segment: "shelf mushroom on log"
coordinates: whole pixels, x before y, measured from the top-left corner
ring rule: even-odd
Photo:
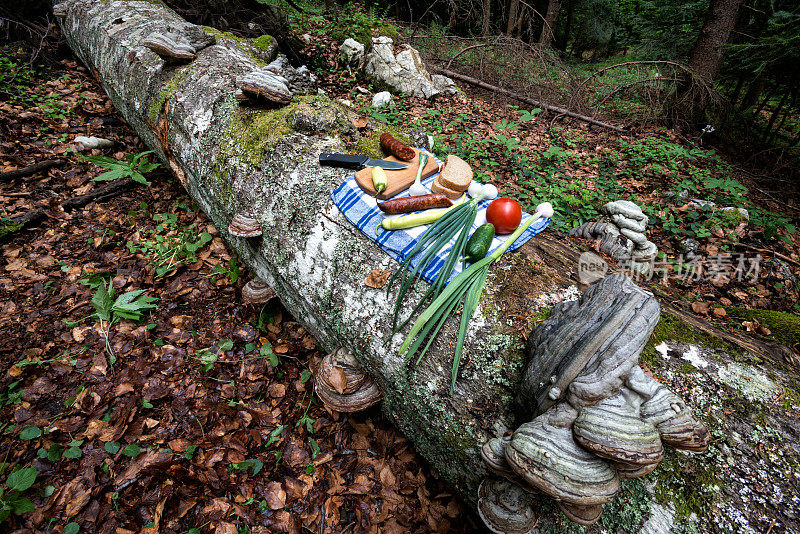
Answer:
[[[579,301],[557,305],[552,315],[538,326],[529,339],[527,347],[530,357],[518,399],[522,413],[534,419],[520,425],[509,439],[495,438],[487,442],[482,449],[483,460],[491,471],[524,482],[529,487],[552,497],[568,518],[582,525],[591,525],[601,517],[603,505],[614,499],[620,489],[620,479],[638,477],[652,471],[663,458],[663,443],[688,451],[701,452],[708,446],[709,436],[706,427],[696,420],[677,396],[645,374],[636,363],[659,318],[660,307],[655,297],[622,275],[611,275],[589,288]],[[502,461],[501,449],[511,473]]]

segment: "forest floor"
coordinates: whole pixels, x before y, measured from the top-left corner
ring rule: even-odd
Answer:
[[[37,483],[23,494],[35,509],[9,518],[9,531],[122,532],[395,532],[461,532],[478,530],[479,521],[438,479],[405,438],[376,409],[350,417],[329,412],[316,401],[309,377],[321,356],[315,340],[274,300],[262,308],[241,303],[240,290],[249,276],[178,183],[162,167],[147,175],[151,186],[133,184],[111,198],[66,211],[61,203],[99,188],[92,180],[105,170],[82,159],[73,138],[93,135],[114,140],[114,147],[81,154],[119,159],[147,150],[114,109],[95,79],[63,49],[45,47],[41,54],[53,66],[16,82],[14,98],[0,101],[0,174],[46,160],[61,159],[64,163],[24,177],[0,181],[1,216],[8,219],[41,207],[46,213],[42,224],[15,234],[0,249],[4,266],[0,274],[0,368],[4,369],[0,384],[0,472],[18,465],[37,467]],[[644,132],[635,140],[576,124],[564,125],[534,117],[523,121],[523,110],[473,91],[434,103],[405,97],[388,111],[369,108],[373,88],[336,65],[336,41],[314,34],[306,52],[324,58],[330,67],[320,78],[327,95],[349,100],[367,115],[398,125],[417,124],[436,136],[439,152],[461,150],[483,178],[528,206],[550,199],[562,210],[564,229],[595,215],[601,202],[629,194],[663,214],[647,235],[670,257],[678,256],[680,239],[697,238],[701,258],[746,253],[761,254],[758,279],[728,277],[650,281],[692,303],[692,312],[721,326],[798,348],[797,311],[800,247],[790,228],[797,215],[797,191],[791,187],[764,183],[760,175],[733,162],[690,151],[697,147],[666,130]],[[733,175],[745,188],[732,190],[749,208],[781,215],[772,236],[756,223],[727,225],[683,204],[664,208],[660,192],[700,170],[710,179]],[[143,321],[101,321],[94,305],[108,311],[112,298],[137,290],[157,299],[152,310],[143,309]],[[782,312],[793,326],[779,332],[768,317],[747,312],[754,309]],[[606,186],[594,178],[611,159],[616,165],[617,186]],[[534,172],[523,179],[509,171],[521,168],[520,154],[548,154],[528,164]],[[686,217],[699,225],[691,236],[678,228]],[[575,185],[558,184],[568,175]]]

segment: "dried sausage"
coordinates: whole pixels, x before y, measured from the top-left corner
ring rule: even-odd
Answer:
[[[399,214],[408,213],[435,208],[446,208],[452,206],[452,202],[445,194],[438,193],[424,195],[410,196],[386,201],[378,204],[379,209],[388,214]]]
[[[406,161],[412,160],[415,156],[415,151],[408,146],[394,138],[390,133],[383,133],[380,138],[381,147],[387,152],[401,160]]]

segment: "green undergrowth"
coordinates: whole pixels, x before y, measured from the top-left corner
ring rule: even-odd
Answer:
[[[759,324],[768,328],[772,333],[768,336],[776,341],[796,350],[800,347],[800,317],[794,313],[759,309],[748,309],[736,307],[726,307],[725,309],[730,317],[736,319],[728,322],[734,327],[741,327],[741,321],[751,321],[756,320]]]
[[[392,38],[396,43],[401,37],[397,28],[392,24],[386,21],[386,8],[380,8],[376,5],[365,9],[363,5],[351,2],[338,7],[334,15],[324,13],[324,4],[317,3],[301,0],[300,4],[307,13],[302,13],[292,8],[286,9],[293,30],[298,33],[309,33],[315,35],[328,35],[341,44],[345,39],[350,38],[368,46],[373,36],[386,36]],[[279,5],[283,3],[278,0],[258,0],[262,3]]]
[[[722,212],[723,207],[746,208],[749,213],[750,224],[762,227],[765,240],[776,238],[789,242],[796,229],[793,220],[789,217],[762,209],[744,198],[747,189],[734,175],[734,171],[715,151],[698,147],[688,147],[659,136],[637,139],[610,140],[600,150],[586,150],[587,140],[584,135],[556,127],[551,128],[550,146],[540,151],[529,151],[520,139],[538,120],[539,109],[526,110],[509,105],[509,116],[494,123],[491,136],[475,130],[481,120],[469,114],[461,114],[452,118],[439,109],[429,109],[419,122],[437,138],[436,152],[454,154],[472,163],[477,181],[485,182],[504,177],[504,193],[516,198],[530,209],[542,201],[552,202],[556,212],[552,225],[563,231],[601,216],[599,209],[605,203],[619,198],[637,202],[650,217],[650,225],[677,239],[711,237],[713,229],[722,228],[729,240],[737,240],[732,230],[742,219],[742,215]],[[714,202],[717,208],[688,206],[682,213],[670,208],[672,201],[661,198],[679,194]],[[644,185],[647,191],[656,191],[658,198],[639,198],[627,187],[633,183]],[[477,112],[481,105],[474,101]]]

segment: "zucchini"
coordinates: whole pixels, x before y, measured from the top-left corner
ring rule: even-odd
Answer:
[[[464,260],[469,263],[474,263],[484,258],[490,247],[495,234],[495,226],[490,223],[486,223],[477,228],[467,242],[464,253]]]

